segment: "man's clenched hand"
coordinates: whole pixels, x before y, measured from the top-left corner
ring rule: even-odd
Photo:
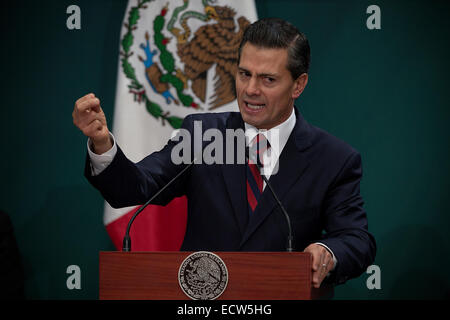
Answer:
[[[100,105],[100,101],[92,92],[82,97],[76,101],[72,115],[74,124],[83,132],[83,134],[90,138],[93,144],[94,149],[93,151],[98,154],[102,154],[112,148],[112,144],[110,137],[105,115]]]

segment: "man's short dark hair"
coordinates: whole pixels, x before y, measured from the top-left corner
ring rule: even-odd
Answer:
[[[240,44],[238,54],[238,64],[240,60],[242,48],[247,42],[258,47],[272,49],[288,49],[288,64],[287,68],[290,72],[294,80],[304,73],[308,73],[310,62],[310,47],[306,36],[290,23],[278,18],[265,18],[255,22],[247,27],[243,34],[243,38]]]

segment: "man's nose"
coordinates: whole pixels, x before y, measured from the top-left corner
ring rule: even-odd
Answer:
[[[256,77],[252,77],[249,81],[246,90],[246,94],[249,96],[259,95],[260,93],[259,85],[258,80]]]

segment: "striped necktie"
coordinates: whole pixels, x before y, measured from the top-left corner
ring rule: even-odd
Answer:
[[[263,180],[259,170],[257,164],[262,168],[264,166],[263,161],[263,154],[270,146],[265,136],[259,133],[252,141],[254,142],[249,149],[249,157],[247,165],[247,197],[249,208],[249,213],[252,214],[255,210],[261,195],[263,191]]]

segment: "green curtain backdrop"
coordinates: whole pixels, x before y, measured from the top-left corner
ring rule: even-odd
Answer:
[[[277,16],[290,21],[308,36],[312,50],[312,61],[308,86],[296,104],[309,122],[324,129],[354,146],[362,154],[364,174],[361,189],[369,219],[369,229],[376,237],[378,249],[375,263],[381,269],[381,290],[369,290],[366,285],[367,273],[336,288],[335,299],[419,299],[450,298],[450,279],[447,269],[450,261],[449,148],[449,107],[448,80],[450,49],[448,41],[450,4],[446,1],[318,1],[256,0],[259,17]],[[83,178],[86,138],[73,126],[71,115],[75,99],[93,91],[100,97],[108,122],[112,121],[118,60],[119,38],[126,2],[122,0],[54,1],[16,1],[2,4],[2,84],[2,99],[0,112],[1,178],[0,208],[10,215],[24,266],[26,297],[33,299],[98,299],[98,253],[103,250],[115,250],[102,223],[103,199]],[[81,290],[69,290],[66,286],[66,267],[77,264],[81,269]],[[66,8],[74,3],[81,8],[81,30],[68,30]],[[381,30],[368,30],[366,8],[374,3],[381,8]]]

